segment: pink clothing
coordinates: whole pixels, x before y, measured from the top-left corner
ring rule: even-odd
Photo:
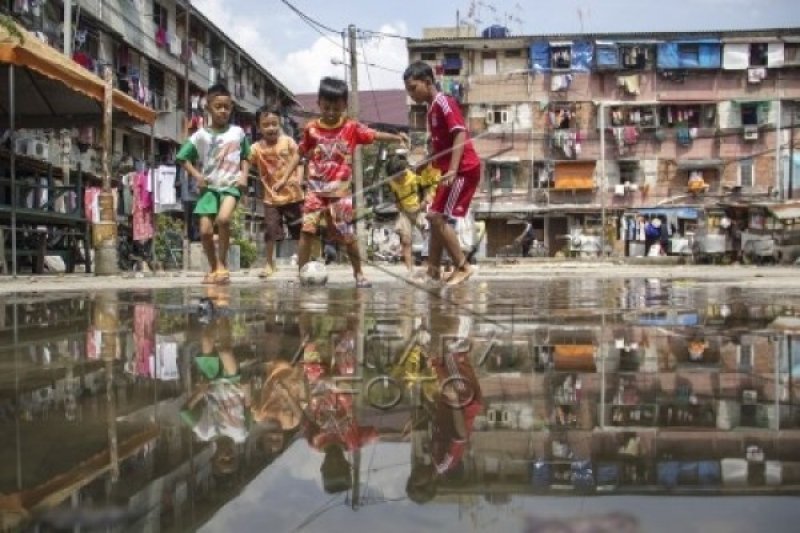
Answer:
[[[153,205],[152,194],[148,189],[148,178],[146,173],[138,173],[134,178],[132,187],[133,205],[132,213],[133,223],[133,240],[139,242],[143,242],[153,238],[154,233],[153,214]]]

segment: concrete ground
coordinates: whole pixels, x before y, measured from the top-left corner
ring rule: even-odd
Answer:
[[[800,267],[787,266],[677,265],[660,263],[646,264],[634,264],[611,261],[559,261],[531,262],[515,264],[482,263],[469,283],[484,281],[552,279],[557,278],[648,278],[701,280],[706,283],[753,288],[777,288],[800,289]],[[202,272],[167,272],[147,275],[128,273],[104,277],[83,274],[59,275],[21,275],[15,279],[10,276],[0,276],[0,294],[20,292],[83,291],[111,289],[154,289],[199,285],[202,279]],[[295,268],[285,264],[269,280],[258,279],[258,269],[235,273],[231,276],[234,285],[253,285],[298,282]],[[406,273],[401,265],[367,265],[364,272],[373,284],[403,284]],[[350,285],[354,282],[348,265],[336,265],[328,268],[330,285]]]

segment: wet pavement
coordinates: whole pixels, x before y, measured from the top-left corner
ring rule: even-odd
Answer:
[[[449,291],[415,289],[395,283],[360,291],[348,287],[302,288],[290,282],[210,288],[191,287],[6,294],[0,305],[0,509],[2,529],[146,531],[703,531],[795,531],[800,483],[800,410],[795,399],[800,391],[800,288],[736,287],[711,280],[573,277],[560,280],[489,279]]]

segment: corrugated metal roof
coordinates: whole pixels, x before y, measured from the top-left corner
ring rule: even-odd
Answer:
[[[406,91],[402,89],[389,89],[391,90],[359,91],[360,121],[369,124],[382,124],[408,128],[409,120]],[[313,116],[318,115],[317,93],[305,93],[294,95],[302,108]]]

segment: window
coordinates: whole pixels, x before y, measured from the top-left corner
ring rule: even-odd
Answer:
[[[426,51],[424,51],[420,53],[420,59],[423,61],[436,61],[437,57],[437,56],[436,52]]]
[[[680,127],[697,128],[710,128],[715,126],[716,108],[714,105],[701,105],[683,106],[669,105],[660,107],[659,125],[663,127],[672,128]]]
[[[680,64],[683,65],[688,64],[695,65],[699,64],[699,45],[695,44],[680,44],[678,47],[678,52]]]
[[[482,52],[482,62],[483,66],[482,73],[485,75],[497,75],[497,56],[495,52]]]
[[[446,75],[460,75],[462,66],[462,61],[460,55],[457,53],[445,53],[444,57],[443,68],[443,73]]]
[[[510,50],[505,50],[504,55],[504,57],[509,58],[521,58],[522,56],[522,50],[518,49],[512,49]]]
[[[756,126],[759,124],[758,115],[758,105],[753,103],[754,104],[741,104],[741,122],[743,126]]]
[[[643,46],[621,46],[619,50],[622,69],[640,70],[645,68],[648,60],[649,55],[647,47]]]
[[[510,114],[507,106],[494,106],[489,108],[486,118],[487,124],[505,124],[510,122]]]
[[[153,15],[153,20],[156,27],[164,29],[168,29],[168,12],[166,8],[158,2],[154,0],[152,9]]]
[[[619,176],[621,184],[629,183],[631,184],[638,183],[639,171],[639,161],[619,161]]]
[[[768,66],[768,45],[765,43],[755,43],[750,45],[750,54],[749,65],[752,67]]]
[[[551,68],[556,69],[571,69],[571,46],[553,46],[551,49]]]
[[[752,372],[754,365],[754,349],[753,345],[740,345],[738,348],[737,360],[739,372]]]
[[[754,186],[754,165],[752,159],[746,159],[739,162],[738,185],[742,187],[750,187],[750,188]]]
[[[784,65],[800,65],[800,43],[784,43]]]
[[[513,190],[515,173],[513,165],[503,164],[492,164],[490,163],[486,165],[487,171],[487,177],[490,183],[488,188],[495,191],[502,191],[509,192]]]
[[[573,129],[577,127],[577,111],[575,106],[570,104],[552,104],[550,111],[549,122],[554,129]]]

